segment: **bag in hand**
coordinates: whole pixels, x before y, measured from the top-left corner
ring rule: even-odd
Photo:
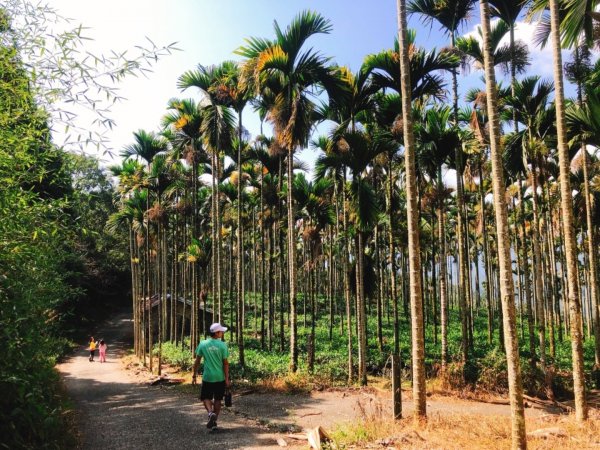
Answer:
[[[227,388],[224,395],[224,405],[227,407],[231,407],[232,405],[232,394],[230,389],[228,388]]]

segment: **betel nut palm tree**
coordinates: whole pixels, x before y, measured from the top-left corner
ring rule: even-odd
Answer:
[[[216,304],[216,316],[218,320],[222,320],[223,313],[221,281],[221,250],[222,246],[221,233],[221,221],[219,183],[219,178],[222,171],[221,162],[222,158],[221,154],[224,150],[232,145],[232,141],[234,125],[234,117],[228,105],[228,99],[223,98],[222,89],[223,81],[230,69],[227,63],[216,66],[205,66],[199,65],[196,70],[187,71],[178,78],[178,87],[183,90],[193,87],[200,91],[202,98],[199,104],[202,108],[202,115],[201,132],[205,148],[210,152],[212,159],[212,185],[213,225],[212,229],[213,237],[213,300]]]
[[[533,267],[533,276],[537,317],[545,317],[545,308],[543,298],[543,279],[541,238],[543,232],[540,228],[541,222],[539,209],[538,186],[539,173],[541,162],[540,149],[545,148],[549,137],[554,135],[554,130],[547,130],[549,121],[547,116],[553,112],[549,105],[549,97],[553,90],[552,84],[548,81],[540,81],[540,77],[534,76],[525,78],[514,83],[511,88],[514,94],[506,98],[506,103],[511,110],[511,119],[524,126],[524,130],[513,134],[509,141],[515,142],[524,154],[522,159],[530,161],[530,170],[532,189],[532,205],[534,222],[535,226],[530,227],[532,236],[532,243],[534,260]],[[538,332],[540,351],[540,364],[542,371],[546,372],[546,337],[545,320],[538,320]]]
[[[551,31],[551,43],[553,54],[557,137],[560,174],[561,212],[563,226],[567,271],[567,289],[569,301],[570,323],[574,388],[576,416],[579,421],[587,420],[588,414],[585,393],[585,383],[581,323],[582,319],[577,264],[577,244],[574,225],[572,192],[570,180],[570,161],[567,144],[567,133],[565,113],[564,85],[561,46],[561,30],[569,26],[570,22],[566,22],[561,29],[558,0],[549,0]],[[579,22],[580,17],[576,17],[572,20]],[[579,4],[588,3],[580,1]]]
[[[600,143],[600,91],[597,87],[587,90],[585,102],[577,105],[573,104],[566,111],[566,118],[571,137],[571,143],[574,145],[581,144],[582,169],[584,178],[583,189],[586,218],[588,255],[592,255],[596,249],[595,242],[595,236],[592,215],[593,211],[591,201],[589,156],[587,152],[586,144],[598,147]],[[600,371],[600,321],[598,305],[600,295],[597,276],[597,266],[596,259],[592,256],[589,258],[590,272],[590,293],[595,319],[595,369]]]
[[[510,25],[502,20],[498,20],[492,25],[491,36],[490,36],[493,55],[494,66],[500,66],[504,73],[511,73],[514,67],[515,73],[523,73],[529,64],[529,55],[527,47],[522,41],[514,41],[514,48],[511,48],[510,44],[502,44],[503,39],[510,30]],[[456,38],[456,46],[464,60],[463,67],[465,67],[465,63],[472,62],[475,68],[483,70],[484,63],[481,45],[481,27],[477,27],[479,38],[474,36],[460,37]]]
[[[347,339],[348,383],[352,383],[354,370],[353,355],[352,304],[351,306],[349,272],[350,243],[348,237],[347,208],[345,179],[346,181],[346,168],[342,159],[338,154],[340,150],[329,137],[323,136],[310,143],[313,148],[318,149],[324,153],[324,155],[320,155],[315,163],[315,178],[320,179],[328,175],[333,178],[335,182],[334,187],[337,193],[338,185],[341,192],[342,226],[341,234],[344,238],[342,249],[342,280],[344,287],[344,294],[346,318],[348,326],[346,331]],[[336,230],[339,235],[339,219]]]
[[[244,232],[242,218],[243,201],[242,188],[243,183],[242,168],[242,150],[244,145],[243,132],[243,111],[246,105],[250,100],[250,93],[247,87],[241,81],[241,68],[239,64],[231,61],[225,61],[220,66],[219,76],[214,78],[212,88],[221,103],[232,108],[236,112],[237,116],[236,162],[238,173],[236,185],[237,191],[237,203],[236,266],[237,314],[237,331],[240,366],[245,367],[243,331],[244,327],[244,301],[245,303],[243,270],[244,264]]]
[[[247,58],[244,69],[246,77],[246,84],[255,89],[255,93],[269,100],[267,119],[272,123],[278,144],[287,152],[287,167],[288,185],[293,181],[294,154],[297,149],[307,145],[312,124],[312,116],[315,106],[308,96],[322,86],[328,89],[337,83],[337,78],[328,65],[328,59],[312,49],[306,49],[304,45],[309,38],[318,34],[328,34],[332,29],[331,22],[313,11],[304,11],[295,17],[285,30],[274,21],[275,40],[248,38],[246,45],[236,49],[237,54]],[[290,313],[290,372],[296,372],[298,365],[298,354],[296,288],[296,238],[292,189],[287,189],[288,278]]]
[[[433,107],[425,112],[421,122],[416,125],[415,130],[417,141],[419,166],[425,169],[430,178],[435,181],[437,218],[438,222],[439,255],[440,259],[439,289],[441,321],[441,362],[442,370],[445,370],[448,362],[447,325],[448,291],[446,281],[446,269],[447,265],[446,242],[444,219],[446,214],[444,207],[444,198],[442,194],[445,189],[442,178],[442,166],[455,151],[456,147],[461,145],[461,139],[458,127],[450,126],[450,119],[452,112],[449,107]]]
[[[511,256],[508,218],[500,142],[500,129],[497,98],[497,93],[490,38],[490,8],[487,0],[480,0],[480,6],[487,99],[487,108],[489,124],[490,143],[492,170],[492,181],[496,230],[498,241],[498,260],[500,272],[500,292],[503,312],[504,342],[507,359],[510,404],[511,408],[512,447],[516,449],[523,449],[527,447],[521,371],[519,359],[519,352],[514,299],[514,289]]]
[[[397,38],[392,49],[369,55],[365,59],[362,71],[368,71],[372,79],[372,85],[381,91],[376,98],[377,104],[375,119],[381,127],[389,127],[398,140],[402,141],[402,127],[397,126],[402,120],[401,97],[394,94],[383,94],[388,89],[400,93],[402,84],[401,80],[399,42]],[[453,52],[445,50],[438,51],[434,50],[428,51],[415,45],[416,33],[412,30],[407,30],[406,44],[409,49],[410,94],[411,100],[420,103],[430,98],[443,99],[445,88],[445,84],[441,73],[445,71],[452,71],[459,66],[460,58]],[[394,183],[394,176],[391,163],[393,155],[397,149],[393,149],[388,156],[388,219],[390,224],[388,228],[389,254],[395,256],[392,224],[395,224],[391,206],[392,195]],[[395,287],[395,258],[392,258],[391,268],[393,273],[391,281],[391,292],[395,307],[394,312],[395,328],[398,328],[397,294]],[[396,337],[395,352],[398,355],[399,343]]]
[[[468,336],[467,297],[470,293],[470,287],[466,245],[466,235],[464,197],[463,177],[464,165],[462,148],[458,147],[455,152],[456,178],[457,230],[458,257],[459,303],[461,311],[462,339],[462,358],[464,364],[468,362]],[[419,14],[425,24],[432,24],[436,21],[445,33],[449,35],[452,50],[456,47],[456,35],[460,28],[468,19],[475,5],[475,0],[412,0],[409,5],[408,10],[410,14]],[[453,111],[455,124],[458,125],[458,86],[456,70],[452,70]]]
[[[152,170],[152,164],[159,154],[167,151],[167,141],[154,133],[143,130],[138,130],[134,135],[134,142],[126,146],[121,152],[121,156],[127,159],[136,159],[141,160],[146,163],[145,182],[145,187],[147,191],[146,200],[146,212],[143,219],[145,225],[144,230],[145,231],[144,238],[145,245],[144,252],[144,259],[146,279],[143,288],[148,299],[153,295],[152,289],[157,287],[153,286],[150,274],[150,222],[147,211],[150,209],[150,200],[151,202],[149,174]],[[153,342],[152,319],[152,308],[149,299],[147,307],[148,351],[151,355]],[[153,357],[149,358],[149,369],[153,371]],[[145,344],[143,347],[144,365],[145,363]],[[144,303],[142,314],[145,314],[146,303]]]
[[[417,203],[417,194],[415,159],[415,143],[412,119],[412,105],[409,52],[408,44],[407,13],[405,0],[397,0],[399,57],[401,80],[401,90],[406,182],[408,235],[409,278],[411,310],[411,321],[413,381],[414,416],[416,420],[426,417],[426,385],[424,361],[423,312],[422,296],[420,242]]]

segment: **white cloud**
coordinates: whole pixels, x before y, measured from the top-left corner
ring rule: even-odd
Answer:
[[[521,21],[516,23],[515,34],[515,40],[519,40],[525,43],[528,47],[530,54],[530,59],[531,65],[529,66],[535,73],[540,75],[543,77],[551,77],[553,74],[553,56],[552,51],[549,45],[545,46],[543,49],[533,44],[536,26],[536,23],[529,23]],[[509,36],[508,33],[502,41],[502,44],[509,43]],[[563,60],[565,55],[563,53]]]

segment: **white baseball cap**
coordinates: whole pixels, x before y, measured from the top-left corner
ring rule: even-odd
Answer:
[[[219,332],[219,331],[224,332],[228,330],[228,328],[223,326],[219,323],[213,323],[210,327],[210,333],[214,333]]]

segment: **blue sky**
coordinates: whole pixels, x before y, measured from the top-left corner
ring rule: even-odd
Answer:
[[[50,4],[63,15],[73,19],[72,25],[81,24],[89,28],[86,35],[94,39],[89,45],[97,52],[122,51],[144,42],[146,37],[151,38],[158,46],[176,42],[181,51],[159,61],[147,78],[130,79],[121,85],[121,93],[128,100],[115,106],[112,112],[118,126],[110,133],[111,147],[117,152],[131,141],[132,132],[138,129],[157,130],[167,102],[172,97],[199,97],[192,89],[182,94],[176,87],[177,76],[199,64],[210,65],[229,59],[240,59],[232,52],[250,36],[272,37],[274,19],[284,28],[296,14],[306,8],[318,11],[333,23],[333,33],[314,37],[309,44],[338,63],[356,70],[366,55],[391,47],[396,33],[396,0],[354,1],[330,0],[169,0],[106,0],[99,2],[84,0],[52,0]],[[417,29],[417,43],[427,48],[446,46],[448,40],[435,25],[431,28],[422,26],[417,17],[412,17],[408,25]],[[533,49],[533,68],[544,77],[551,77],[551,52]],[[469,75],[461,75],[459,81],[462,91],[473,85],[481,85],[479,73],[474,72]],[[254,135],[259,131],[259,120],[251,111],[247,110],[244,117],[246,126]],[[527,42],[531,38],[532,25],[520,24],[516,34]],[[465,28],[464,33],[474,32],[478,19],[478,8],[471,21]],[[311,162],[315,155],[305,152],[300,156]]]

